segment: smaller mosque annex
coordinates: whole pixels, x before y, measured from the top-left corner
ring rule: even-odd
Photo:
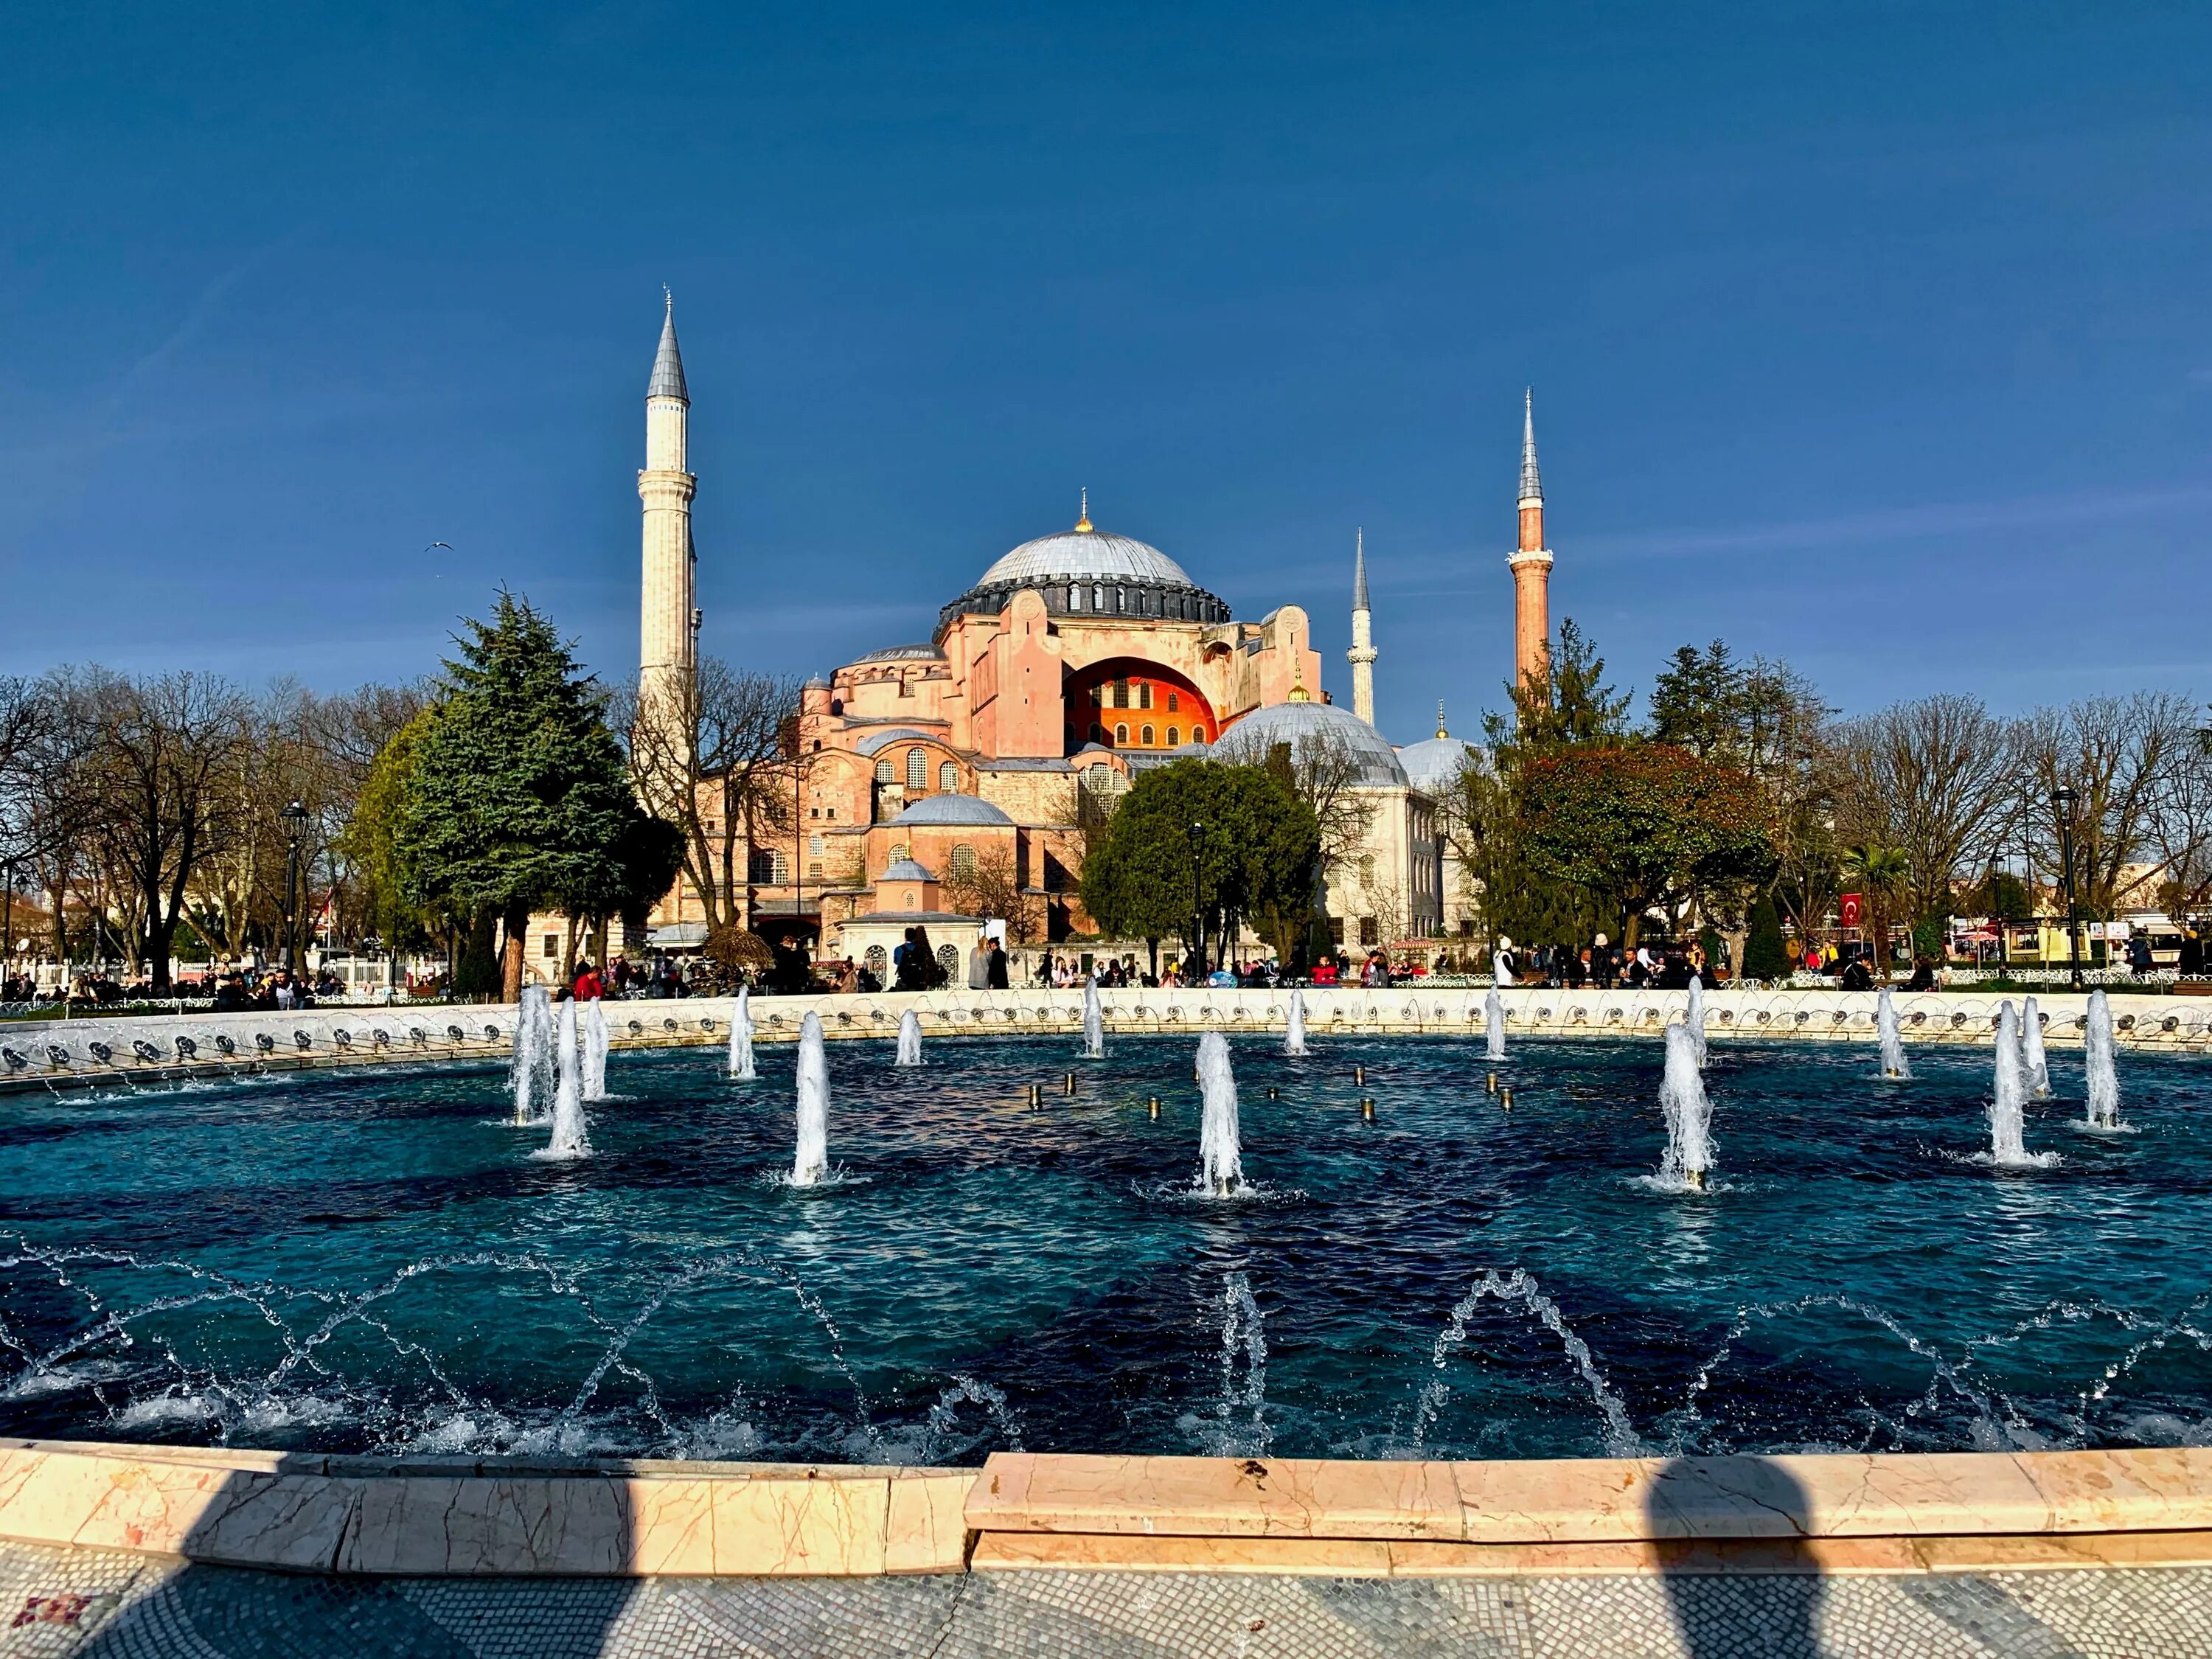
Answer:
[[[1164,550],[1094,524],[1084,491],[1074,523],[988,559],[967,587],[943,605],[927,638],[874,649],[804,684],[796,719],[790,817],[745,844],[742,825],[710,824],[746,880],[738,915],[758,935],[814,940],[819,954],[862,962],[878,971],[907,927],[921,922],[950,940],[1018,895],[1047,944],[1094,935],[1078,890],[1085,837],[1142,771],[1192,756],[1257,763],[1284,744],[1298,758],[1322,751],[1358,806],[1328,854],[1322,903],[1334,935],[1351,949],[1441,935],[1469,914],[1448,866],[1440,802],[1467,750],[1443,732],[1401,752],[1373,724],[1373,648],[1364,542],[1354,545],[1351,708],[1331,700],[1304,610],[1286,603],[1245,621]],[[697,629],[684,426],[690,406],[670,307],[648,390],[641,684],[646,696],[695,672]],[[1511,556],[1517,599],[1540,606],[1551,556],[1543,550],[1531,420],[1525,444],[1521,550]],[[651,917],[653,946],[680,949],[702,941],[704,908],[682,878]]]

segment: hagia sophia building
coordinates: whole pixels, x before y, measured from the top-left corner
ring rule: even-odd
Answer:
[[[1372,622],[1363,541],[1354,538],[1350,708],[1330,699],[1306,611],[1289,604],[1246,622],[1163,550],[1094,525],[1085,491],[1074,524],[1005,551],[940,609],[927,640],[878,648],[804,684],[797,720],[796,821],[731,850],[754,932],[814,939],[818,955],[867,963],[878,972],[908,926],[926,923],[941,954],[973,939],[976,890],[1021,891],[1046,945],[1094,933],[1077,890],[1084,835],[1141,772],[1184,757],[1261,761],[1275,745],[1323,745],[1350,759],[1365,830],[1328,860],[1323,909],[1346,949],[1438,938],[1463,929],[1472,907],[1440,826],[1441,798],[1468,751],[1439,726],[1433,737],[1398,749],[1374,726]],[[647,391],[647,466],[637,475],[643,518],[640,708],[666,699],[696,671],[698,626],[686,436],[690,402],[670,302]],[[1518,549],[1507,559],[1516,586],[1516,662],[1523,678],[1545,672],[1548,568],[1531,411],[1525,406]],[[699,897],[684,878],[653,914],[647,943],[655,951],[696,947],[705,933]],[[710,837],[744,832],[708,820]],[[533,974],[556,970],[531,951]]]

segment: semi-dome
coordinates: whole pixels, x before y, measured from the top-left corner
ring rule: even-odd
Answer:
[[[1366,787],[1410,787],[1410,780],[1391,745],[1373,727],[1348,710],[1335,705],[1310,701],[1296,701],[1261,708],[1244,716],[1220,737],[1211,750],[1213,759],[1251,764],[1264,763],[1273,747],[1286,744],[1294,746],[1316,740],[1340,744],[1358,761],[1357,784]]]
[[[942,660],[945,653],[935,646],[924,642],[890,647],[866,653],[854,659],[852,666],[898,660]]]
[[[1441,735],[1398,750],[1398,760],[1415,787],[1431,796],[1439,796],[1452,787],[1473,748],[1462,739]]]
[[[940,610],[939,633],[963,614],[1000,615],[1019,591],[1035,591],[1043,598],[1049,615],[1085,618],[1143,619],[1216,623],[1230,620],[1229,608],[1217,597],[1199,587],[1176,562],[1146,542],[1094,528],[1087,514],[1087,495],[1082,515],[1073,528],[1027,541],[996,560],[966,593]]]
[[[998,806],[977,797],[959,793],[941,793],[925,797],[908,805],[890,822],[896,825],[933,825],[1012,826],[1013,820]]]

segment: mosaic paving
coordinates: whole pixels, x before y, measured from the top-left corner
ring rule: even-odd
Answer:
[[[337,1579],[192,1566],[120,1553],[0,1545],[0,1656],[7,1659],[294,1659],[370,1654],[391,1659],[983,1659],[983,1656],[1078,1656],[1094,1659],[1428,1659],[1428,1656],[1741,1659],[1906,1655],[1954,1659],[2199,1659],[2212,1628],[2212,1571],[2152,1570],[1814,1578],[1797,1577],[1578,1577],[1373,1581],[1251,1577],[1034,1572],[902,1578],[581,1580]]]

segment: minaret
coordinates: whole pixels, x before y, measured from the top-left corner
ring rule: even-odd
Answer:
[[[1543,499],[1533,425],[1533,390],[1524,392],[1524,434],[1519,495],[1519,546],[1507,560],[1515,581],[1515,649],[1517,681],[1523,688],[1534,688],[1548,680],[1548,576],[1554,556],[1544,546]]]
[[[1352,645],[1346,656],[1352,668],[1353,711],[1358,719],[1370,725],[1374,725],[1373,665],[1378,655],[1371,642],[1371,614],[1364,551],[1364,529],[1356,531],[1355,580],[1352,621]]]
[[[672,296],[668,296],[661,334],[647,393],[646,466],[637,475],[642,507],[642,562],[640,709],[642,716],[659,708],[667,741],[659,746],[664,766],[684,756],[688,769],[691,734],[686,731],[696,667],[697,613],[694,607],[696,556],[690,532],[690,506],[696,481],[687,467],[688,394],[672,317]]]

